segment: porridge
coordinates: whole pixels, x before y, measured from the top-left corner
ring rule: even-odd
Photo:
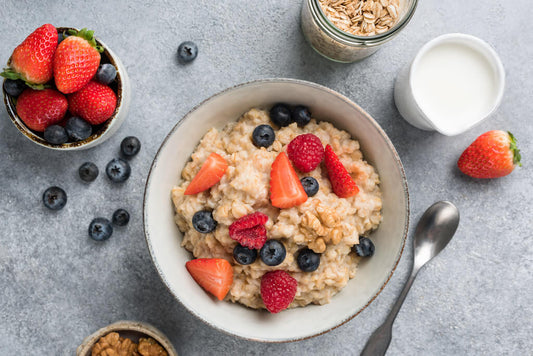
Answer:
[[[332,124],[311,119],[302,126],[300,122],[282,123],[283,127],[273,125],[268,111],[254,108],[245,113],[238,121],[227,124],[222,130],[212,129],[205,134],[182,171],[182,181],[172,191],[176,223],[184,235],[182,244],[197,260],[218,259],[228,261],[232,268],[232,278],[228,284],[229,291],[218,298],[240,303],[252,308],[265,308],[265,277],[269,272],[282,271],[296,288],[286,306],[295,307],[310,304],[325,304],[355,276],[358,261],[365,252],[371,256],[374,247],[368,238],[362,238],[378,226],[381,220],[382,201],[378,175],[372,166],[364,160],[358,142],[352,139],[348,133],[335,128]],[[296,169],[289,168],[296,179],[296,192],[304,185],[305,195],[292,204],[276,198],[279,194],[275,180],[280,167],[291,167],[285,151]],[[217,182],[208,189],[194,194],[190,192],[207,164],[214,156],[225,163]],[[326,146],[324,161],[319,157],[314,167],[306,167],[315,157],[311,155],[295,157],[294,147],[314,147],[311,139],[318,141],[318,153]],[[337,168],[348,172],[347,182],[340,185],[330,177]],[[280,189],[284,195],[291,180],[291,175],[280,178],[283,185]],[[267,147],[258,147],[256,139],[271,139]],[[328,155],[338,156],[337,167],[328,162]],[[259,128],[265,129],[272,136],[256,134]],[[343,190],[351,184],[356,189],[345,194]],[[187,267],[194,278],[206,289],[191,270]]]

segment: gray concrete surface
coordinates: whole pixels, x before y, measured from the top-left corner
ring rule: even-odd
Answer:
[[[118,133],[105,144],[83,152],[59,153],[40,148],[23,137],[10,122],[4,110],[0,115],[0,355],[71,355],[86,335],[118,319],[149,321],[169,336],[180,355],[265,355],[357,355],[373,330],[382,322],[407,277],[412,251],[409,244],[391,281],[374,303],[351,322],[325,335],[297,343],[265,344],[250,342],[223,334],[203,324],[173,299],[154,270],[143,236],[141,216],[144,185],[151,161],[167,132],[189,109],[213,93],[240,82],[269,77],[291,77],[317,82],[341,92],[366,109],[382,126],[398,149],[408,175],[412,206],[411,232],[425,208],[435,201],[445,199],[455,202],[461,211],[461,224],[450,246],[420,274],[395,323],[389,355],[531,355],[533,348],[533,296],[531,224],[532,218],[532,139],[531,112],[533,37],[529,0],[422,1],[412,22],[401,35],[366,61],[349,65],[335,64],[320,57],[304,42],[299,26],[300,1],[138,1],[0,1],[0,62],[6,62],[13,48],[32,30],[47,21],[58,26],[90,27],[121,57],[131,77],[134,95],[129,117]],[[463,32],[479,36],[493,45],[501,56],[507,72],[507,87],[502,105],[492,117],[476,128],[453,138],[414,129],[400,118],[391,97],[395,75],[425,41],[447,32]],[[478,181],[461,176],[454,164],[464,148],[480,134],[491,129],[508,129],[517,135],[525,166],[500,180]],[[120,141],[127,135],[139,136],[143,144],[142,152],[132,161],[133,175],[123,186],[112,185],[103,174],[93,184],[83,184],[76,176],[78,166],[85,161],[93,161],[102,169],[109,160],[117,155]],[[95,243],[87,237],[87,225],[95,215],[109,216],[119,206],[130,210],[133,219],[127,228],[118,229],[107,243]],[[56,184],[64,187],[70,197],[66,208],[56,213],[48,211],[41,204],[43,189]],[[189,66],[178,65],[174,53],[182,40],[192,40],[199,44],[199,57]]]

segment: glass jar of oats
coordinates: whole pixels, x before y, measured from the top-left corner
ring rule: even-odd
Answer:
[[[325,57],[334,61],[346,63],[358,61],[371,55],[383,44],[393,38],[405,27],[412,17],[416,8],[418,0],[304,0],[301,15],[301,24],[303,33],[307,41],[317,52]]]

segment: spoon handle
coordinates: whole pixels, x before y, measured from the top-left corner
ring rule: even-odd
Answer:
[[[392,335],[392,325],[413,283],[418,272],[418,269],[413,269],[409,278],[393,307],[383,324],[375,330],[369,339],[360,355],[363,356],[384,356],[389,346]]]

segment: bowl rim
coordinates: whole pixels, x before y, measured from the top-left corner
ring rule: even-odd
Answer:
[[[152,262],[157,271],[160,278],[167,289],[176,300],[190,313],[207,325],[227,335],[249,341],[273,344],[279,344],[307,340],[327,333],[345,324],[357,316],[364,310],[374,301],[391,279],[397,267],[405,248],[409,225],[410,209],[410,205],[407,179],[403,165],[400,158],[389,137],[377,122],[363,109],[348,98],[332,89],[319,84],[299,79],[287,78],[266,78],[244,82],[228,87],[210,96],[196,105],[183,116],[172,128],[161,143],[154,157],[147,176],[143,198],[143,231]],[[400,171],[405,201],[405,223],[403,230],[400,250],[397,255],[392,269],[384,282],[364,306],[359,310],[331,328],[304,337],[282,340],[268,340],[250,337],[246,337],[232,333],[206,320],[185,305],[177,294],[171,289],[168,281],[163,275],[162,270],[154,255],[154,251],[152,247],[151,238],[147,228],[147,202],[149,194],[148,192],[152,177],[152,172],[158,160],[160,153],[168,142],[170,138],[187,119],[200,107],[206,103],[226,93],[243,87],[270,83],[285,83],[302,85],[325,91],[337,97],[360,112],[376,129],[385,140],[386,144],[393,154],[395,160]]]
[[[112,115],[102,126],[98,133],[94,133],[85,140],[73,142],[69,142],[62,144],[52,144],[48,142],[28,128],[16,112],[16,107],[14,99],[10,97],[2,87],[3,99],[6,110],[10,119],[19,131],[27,138],[31,141],[43,147],[55,150],[62,150],[66,151],[79,149],[100,140],[109,130],[115,122],[120,110],[124,107],[124,80],[123,75],[117,64],[116,56],[99,38],[95,36],[96,43],[104,49],[102,53],[117,70],[117,89],[116,93],[117,99],[117,104],[115,110]],[[70,30],[74,30],[79,31],[79,28],[69,27],[56,27],[58,34]],[[8,67],[11,60],[11,56],[7,63]],[[8,79],[4,78],[3,83]],[[68,94],[63,94],[66,98]]]

